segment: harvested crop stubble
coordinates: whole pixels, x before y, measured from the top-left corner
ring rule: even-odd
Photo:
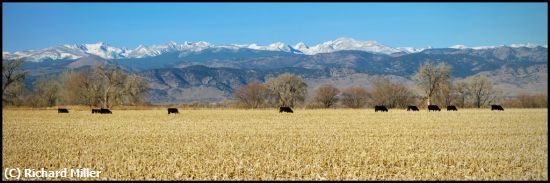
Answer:
[[[17,110],[3,109],[3,169],[12,167],[57,170],[64,168],[89,168],[103,172],[98,179],[135,180],[271,180],[275,179],[306,180],[510,180],[548,180],[548,152],[547,109],[508,109],[502,112],[494,112],[487,110],[463,109],[457,112],[411,112],[395,109],[387,113],[376,113],[370,109],[296,110],[294,114],[281,114],[276,110],[218,110],[214,109],[194,110],[182,110],[180,115],[166,115],[166,110],[115,110],[112,115],[94,115],[87,111],[72,111],[68,114],[60,115],[54,110]]]

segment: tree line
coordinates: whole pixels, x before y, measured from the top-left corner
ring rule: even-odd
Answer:
[[[84,105],[94,107],[110,108],[119,105],[142,105],[144,102],[144,97],[148,89],[148,84],[143,78],[135,74],[128,73],[114,65],[98,64],[92,66],[91,69],[76,71],[66,71],[58,75],[40,78],[32,83],[30,88],[24,87],[24,80],[28,73],[22,70],[21,65],[24,61],[18,60],[2,63],[3,82],[2,91],[3,92],[2,101],[4,105],[26,106],[37,107],[49,107],[61,105]]]
[[[300,76],[287,73],[269,79],[264,83],[254,82],[237,88],[234,92],[234,97],[237,101],[239,106],[245,108],[256,108],[286,106],[293,107],[297,104],[304,106],[316,108],[326,108],[341,107],[356,108],[371,107],[377,105],[383,105],[390,108],[404,108],[409,105],[422,106],[431,105],[469,107],[481,108],[496,103],[503,103],[512,107],[547,107],[546,94],[528,95],[521,95],[516,99],[502,99],[501,91],[495,88],[490,79],[485,75],[480,75],[466,79],[451,81],[450,75],[451,67],[444,63],[435,64],[430,62],[424,62],[410,79],[422,93],[417,93],[403,84],[391,81],[388,77],[380,76],[371,80],[372,88],[368,89],[362,86],[352,86],[344,88],[338,88],[331,84],[322,84],[314,90],[310,100],[306,100],[307,85]]]
[[[414,90],[383,75],[372,79],[370,89],[360,86],[352,86],[344,88],[338,88],[331,84],[323,84],[314,89],[311,96],[308,96],[308,87],[303,78],[295,74],[285,73],[275,77],[268,78],[265,83],[257,82],[252,82],[237,88],[233,92],[234,102],[230,105],[245,108],[258,108],[286,106],[291,107],[300,106],[318,108],[332,108],[337,107],[360,108],[381,105],[391,108],[404,108],[409,105],[424,106],[433,104],[443,106],[454,105],[460,107],[475,107],[479,108],[499,102],[510,107],[547,107],[547,93],[532,95],[522,94],[514,99],[503,99],[500,91],[496,89],[490,79],[484,75],[479,75],[471,78],[451,81],[450,75],[451,67],[444,63],[435,64],[431,62],[424,62],[410,79],[415,83]],[[24,86],[24,81],[28,73],[22,70],[23,60],[3,61],[2,68],[3,79],[2,90],[2,101],[4,105],[28,106],[37,107],[50,107],[60,105],[86,105],[92,107],[110,108],[119,105],[143,105],[147,103],[144,99],[149,88],[145,79],[135,74],[129,73],[113,65],[93,65],[91,69],[76,71],[66,71],[59,75],[41,78],[32,83],[30,89]]]

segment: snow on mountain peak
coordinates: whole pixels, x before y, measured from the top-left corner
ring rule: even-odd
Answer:
[[[511,44],[510,47],[514,48],[525,47],[530,48],[534,48],[538,46],[538,45],[532,43],[529,43],[525,44]]]
[[[123,54],[125,57],[130,58],[142,58],[148,56],[154,56],[156,53],[145,46],[141,44],[139,46],[134,49],[127,52]]]
[[[535,48],[539,46],[539,45],[531,43],[526,43],[528,44],[512,44],[508,46],[504,45],[486,46],[482,46],[470,47],[463,45],[454,45],[448,48],[461,49],[472,49],[477,50],[488,49],[492,49],[502,47],[520,48],[522,47],[531,48]],[[545,47],[545,45],[542,45],[542,47]]]
[[[345,37],[341,37],[332,41],[328,41],[314,46],[309,47],[297,47],[301,45],[298,45],[295,49],[299,50],[305,54],[311,55],[321,53],[325,53],[344,50],[351,50],[364,51],[378,53],[389,54],[404,51],[399,49],[389,47],[379,43],[375,41],[361,41],[350,38]],[[407,49],[404,50],[407,51]]]
[[[415,53],[420,52],[426,49],[430,49],[428,48],[421,48],[405,47],[399,47],[395,49],[402,51],[400,52],[411,53]]]
[[[352,38],[346,37],[341,37],[336,39],[332,42],[356,42],[354,43],[360,42]],[[365,41],[368,42],[374,42],[372,41]]]
[[[271,44],[268,46],[268,50],[273,51],[282,51],[289,52],[290,50],[289,46],[284,43],[280,42],[276,42],[276,43]]]
[[[201,47],[209,47],[210,45],[210,43],[204,41],[200,41],[193,44],[196,46]]]
[[[238,48],[245,48],[257,50],[272,51],[279,51],[290,52],[291,50],[290,46],[284,43],[280,42],[276,42],[266,46],[262,46],[255,43],[250,44],[246,45],[248,44],[241,45],[237,44],[232,45]]]
[[[298,43],[292,47],[298,50],[306,49],[310,49],[309,48],[304,42],[300,42]]]
[[[103,42],[98,42],[94,44],[84,44],[83,47],[85,52],[90,54],[99,56],[106,59],[114,59],[121,58],[123,57],[123,53],[127,51],[119,48],[112,47],[108,45]]]
[[[450,46],[449,48],[458,49],[464,49],[468,47],[464,45],[452,45],[454,46]]]
[[[162,45],[154,45],[149,48],[152,49],[156,51],[157,52],[161,53],[173,51],[177,51],[178,50],[178,46],[176,42],[171,41],[167,43]]]
[[[362,41],[346,37],[341,37],[334,40],[328,41],[312,46],[307,46],[304,42],[300,42],[292,46],[279,41],[268,45],[246,44],[214,45],[204,41],[192,42],[185,41],[179,44],[174,41],[170,41],[164,44],[147,46],[140,45],[133,49],[117,48],[109,45],[103,42],[99,42],[90,44],[66,44],[38,50],[17,51],[12,53],[3,51],[3,59],[13,59],[24,58],[30,61],[41,61],[45,59],[57,60],[58,59],[76,59],[90,55],[95,55],[107,59],[140,58],[155,56],[170,52],[181,52],[185,53],[192,52],[199,52],[205,49],[212,48],[221,48],[237,50],[243,48],[268,51],[281,51],[290,53],[312,55],[320,53],[326,53],[345,50],[354,50],[385,54],[402,53],[413,53],[420,52],[427,49],[432,49],[431,45],[424,48],[402,47],[393,48],[379,43],[375,41]],[[506,45],[492,46],[484,46],[470,47],[463,45],[453,45],[448,48],[461,49],[488,49],[502,47]],[[530,42],[526,44],[513,44],[507,47],[517,48],[521,47],[534,48],[539,46]],[[546,44],[541,46],[547,48]]]

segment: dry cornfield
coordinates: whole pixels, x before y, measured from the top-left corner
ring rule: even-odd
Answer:
[[[410,112],[400,109],[391,110],[387,113],[375,113],[373,109],[296,110],[293,114],[278,113],[276,109],[258,110],[217,109],[181,110],[179,115],[167,115],[166,110],[113,110],[113,114],[92,114],[89,110],[77,111],[71,110],[69,114],[59,114],[54,110],[25,110],[3,109],[3,168],[28,168],[54,170],[65,168],[89,168],[103,172],[98,179],[121,180],[548,180],[548,126],[547,109],[508,109],[498,112],[487,109],[461,109],[457,112]]]

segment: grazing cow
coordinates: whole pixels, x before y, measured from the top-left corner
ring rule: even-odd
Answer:
[[[92,109],[92,113],[101,113],[101,110],[99,109]]]
[[[429,113],[431,111],[441,111],[441,109],[436,105],[429,105],[428,108]]]
[[[281,113],[282,112],[293,113],[293,110],[289,107],[280,107],[279,112]]]
[[[407,111],[411,111],[409,110],[415,111],[419,111],[419,109],[415,106],[407,106]]]
[[[109,109],[101,108],[100,111],[101,114],[112,114],[112,113]]]
[[[491,110],[494,111],[492,110],[497,110],[504,111],[503,107],[499,105],[491,105]]]
[[[456,106],[447,106],[447,111],[457,111],[457,110]]]
[[[168,108],[168,114],[174,113],[175,114],[179,114],[179,112],[177,108]]]
[[[69,113],[69,111],[67,109],[63,108],[58,108],[58,113]]]
[[[375,112],[381,111],[384,112],[388,112],[388,109],[384,106],[375,106]]]

